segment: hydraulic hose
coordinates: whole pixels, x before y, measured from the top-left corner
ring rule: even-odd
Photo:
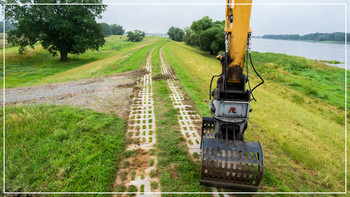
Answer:
[[[256,74],[261,80],[261,82],[252,89],[251,92],[255,91],[253,90],[255,89],[264,83],[264,80],[257,71],[254,66],[251,55],[251,52],[249,52],[249,56],[250,62],[252,66],[252,67]]]

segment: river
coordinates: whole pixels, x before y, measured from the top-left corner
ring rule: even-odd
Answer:
[[[252,51],[265,52],[281,53],[289,55],[300,56],[305,57],[309,59],[322,60],[335,60],[343,63],[340,64],[327,64],[332,66],[336,66],[341,68],[345,68],[345,44],[328,43],[316,42],[298,41],[286,40],[268,39],[258,38],[252,38]],[[350,56],[348,53],[347,60],[347,69],[349,69]],[[347,52],[350,53],[350,44],[347,44]]]

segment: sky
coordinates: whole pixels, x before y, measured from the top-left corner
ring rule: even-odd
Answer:
[[[350,4],[348,0],[340,0],[336,1],[330,0],[303,0],[298,1],[294,0],[253,0],[251,19],[251,27],[255,36],[261,36],[265,34],[305,34],[317,32],[327,33],[336,32],[345,32],[345,11],[347,10],[348,14],[347,18],[349,18],[350,12]],[[138,29],[150,33],[166,33],[171,26],[183,28],[191,25],[194,20],[198,20],[204,16],[208,16],[214,20],[224,20],[225,10],[225,0],[130,0],[104,0],[103,3],[120,3],[124,2],[131,3],[141,3],[144,5],[108,5],[107,10],[102,14],[102,18],[97,20],[99,22],[105,22],[109,24],[117,24],[122,25],[128,31]],[[314,3],[347,3],[347,9],[342,5],[305,5]],[[184,3],[184,5],[164,5],[164,3]],[[206,5],[194,5],[192,4],[207,3]],[[302,3],[299,5],[285,5],[284,4],[293,4]],[[348,25],[350,28],[350,20],[347,20]],[[158,3],[158,5],[151,5],[151,3]]]

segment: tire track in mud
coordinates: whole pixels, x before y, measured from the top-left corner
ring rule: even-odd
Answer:
[[[160,50],[161,68],[161,74],[170,78],[166,80],[171,91],[170,97],[173,105],[175,109],[179,110],[180,115],[178,115],[178,121],[181,129],[180,129],[183,136],[185,138],[187,147],[193,160],[200,159],[201,152],[200,147],[200,143],[201,139],[200,134],[201,130],[198,126],[201,121],[201,117],[196,111],[192,110],[193,108],[185,99],[183,94],[180,88],[181,86],[176,77],[173,71],[170,66],[166,62],[164,57],[163,46]],[[217,188],[212,187],[213,195],[216,197],[220,196],[218,192]],[[230,195],[222,194],[226,197]]]
[[[160,187],[159,180],[156,176],[157,168],[156,169],[157,163],[156,150],[154,146],[156,142],[156,133],[154,108],[153,104],[152,77],[152,71],[151,58],[154,47],[148,55],[146,61],[142,67],[148,72],[142,77],[137,86],[141,89],[137,95],[133,100],[133,104],[131,105],[128,125],[127,134],[131,141],[127,149],[130,154],[130,156],[122,162],[121,168],[119,169],[115,183],[116,192],[133,192],[137,196],[161,196],[159,195],[151,194],[151,192],[160,192]],[[121,196],[127,196],[125,193]]]

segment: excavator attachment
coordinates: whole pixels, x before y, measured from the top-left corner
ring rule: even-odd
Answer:
[[[202,157],[201,178],[200,182],[201,184],[210,186],[235,189],[242,191],[257,191],[258,187],[263,175],[263,153],[262,148],[259,142],[246,142],[242,140],[238,140],[218,139],[215,129],[215,119],[211,117],[203,117],[201,149],[202,149]]]
[[[244,133],[248,126],[249,114],[252,110],[250,108],[250,103],[252,100],[256,101],[253,92],[256,88],[264,83],[264,81],[255,68],[251,56],[251,36],[250,19],[252,4],[252,0],[226,0],[225,29],[225,53],[217,56],[221,63],[221,74],[215,75],[211,78],[209,89],[209,109],[212,117],[203,117],[201,144],[202,156],[202,162],[200,184],[217,187],[228,188],[243,191],[257,191],[260,182],[263,176],[263,153],[262,148],[259,142],[248,142],[244,141]],[[249,78],[249,64],[248,61],[256,74],[262,81],[252,89]],[[212,91],[212,86],[214,78],[218,78],[216,88]]]

